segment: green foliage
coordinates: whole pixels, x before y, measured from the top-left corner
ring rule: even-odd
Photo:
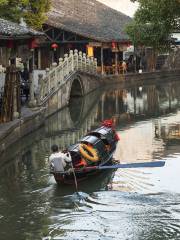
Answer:
[[[0,17],[6,19],[11,20],[17,22],[19,22],[21,17],[23,17],[27,24],[32,27],[39,30],[46,19],[46,13],[49,11],[50,7],[50,0],[4,0],[0,0]]]
[[[46,17],[45,13],[49,11],[50,7],[50,0],[37,0],[39,1],[34,0],[30,0],[29,3],[29,9],[31,9],[31,10],[26,12],[24,15],[26,21],[29,26],[32,26],[36,28],[40,29],[42,25],[42,23],[44,23],[47,17]]]
[[[165,24],[168,26],[165,28],[173,30],[179,28],[180,8],[180,1],[178,0],[139,0],[139,8],[136,13],[135,16],[135,21],[139,21],[142,23],[152,22],[157,23],[159,22],[163,24]]]
[[[140,45],[148,47],[152,47],[155,51],[163,51],[168,49],[170,45],[170,43],[168,40],[169,36],[169,32],[167,32],[167,29],[160,23],[150,23],[144,24],[133,22],[133,23],[128,26],[127,25],[126,31],[130,37],[135,46],[139,46]]]
[[[133,42],[137,45],[141,44],[145,46],[153,47],[156,52],[164,49],[168,49],[169,45],[169,38],[171,34],[175,29],[179,29],[180,25],[180,0],[131,0],[132,2],[139,1],[139,7],[135,15],[133,23],[128,26],[126,30]]]

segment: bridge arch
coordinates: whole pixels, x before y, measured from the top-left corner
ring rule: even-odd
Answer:
[[[69,94],[69,102],[72,98],[76,97],[80,97],[84,96],[84,88],[83,83],[80,77],[78,76],[76,76],[71,83]]]

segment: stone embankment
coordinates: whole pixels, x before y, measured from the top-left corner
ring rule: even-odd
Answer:
[[[109,85],[114,84],[118,84],[122,86],[120,87],[132,87],[138,85],[145,85],[169,82],[170,81],[179,81],[180,79],[180,69],[176,69],[174,70],[166,70],[153,72],[135,73],[123,75],[111,76],[104,76],[103,79],[104,84],[108,87]]]
[[[24,107],[23,109],[22,107],[21,118],[7,123],[0,124],[0,153],[2,152],[8,147],[12,144],[20,139],[26,135],[34,131],[40,127],[44,122],[44,109],[34,109],[34,111],[33,111],[28,108]]]

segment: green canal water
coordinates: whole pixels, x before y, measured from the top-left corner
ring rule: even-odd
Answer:
[[[51,116],[39,130],[27,136],[12,146],[0,157],[2,165],[0,171],[0,240],[84,240],[180,240],[180,234],[180,99],[180,85],[177,81],[165,84],[141,86],[126,89],[122,89],[117,85],[113,86],[106,90],[94,92],[83,99],[72,100],[69,107]],[[56,143],[62,148],[74,143],[90,130],[96,128],[102,120],[112,118],[115,123],[121,139],[114,154],[114,158],[122,163],[129,162],[138,162],[163,160],[167,163],[163,168],[120,169],[113,171],[106,171],[83,182],[78,186],[79,194],[75,193],[75,186],[57,186],[53,178],[49,173],[48,164],[48,158],[51,144]]]

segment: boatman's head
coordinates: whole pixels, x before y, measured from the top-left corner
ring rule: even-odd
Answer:
[[[55,144],[51,146],[51,149],[53,153],[56,152],[60,151],[59,150],[58,146]]]

